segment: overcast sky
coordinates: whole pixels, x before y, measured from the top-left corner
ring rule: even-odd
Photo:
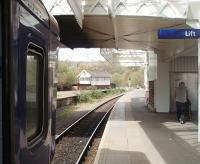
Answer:
[[[62,60],[62,61],[66,60],[73,61],[105,61],[105,60],[100,54],[100,49],[98,48],[87,49],[83,48],[74,49],[74,50],[67,48],[63,48],[59,49],[59,54],[58,58],[60,58],[57,60]]]

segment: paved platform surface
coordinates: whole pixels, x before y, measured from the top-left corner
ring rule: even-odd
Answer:
[[[200,145],[197,141],[197,125],[191,122],[187,122],[187,123],[183,125],[177,122],[176,121],[174,114],[151,113],[145,108],[144,97],[144,92],[141,88],[140,90],[135,90],[124,95],[118,102],[114,108],[114,110],[111,114],[110,118],[108,122],[96,156],[94,164],[200,164]]]
[[[58,91],[57,94],[57,99],[61,99],[75,96],[79,93],[81,92],[79,91]]]

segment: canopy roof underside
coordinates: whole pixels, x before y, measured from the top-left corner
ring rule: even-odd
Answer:
[[[188,4],[188,0],[82,0],[83,11],[84,15],[92,14],[93,15],[110,15],[111,13],[116,15],[120,15],[151,16],[165,17],[172,18],[185,18]],[[44,3],[50,13],[54,15],[68,15],[73,14],[73,13],[67,2],[67,0],[43,0]]]
[[[191,28],[186,23],[186,15],[188,4],[188,0],[112,0],[87,0],[83,1],[83,6],[84,16],[82,29],[78,26],[70,8],[67,3],[67,0],[43,0],[51,13],[54,14],[60,26],[61,38],[61,42],[71,48],[105,48],[128,49],[135,49],[156,52],[163,60],[169,58],[175,54],[181,53],[186,50],[195,49],[197,48],[197,40],[162,40],[157,38],[157,30],[163,28]]]

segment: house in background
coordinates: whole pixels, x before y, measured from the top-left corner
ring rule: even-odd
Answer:
[[[94,87],[103,89],[105,88],[109,88],[111,87],[110,78],[111,80],[111,75],[107,72],[103,71],[105,72],[98,72],[82,70],[78,76],[78,83],[79,89],[86,89],[91,86],[96,86]]]

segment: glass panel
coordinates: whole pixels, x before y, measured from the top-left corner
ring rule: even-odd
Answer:
[[[26,73],[26,113],[26,130],[27,140],[30,141],[36,137],[40,134],[42,130],[43,120],[43,72],[42,65],[43,67],[42,60],[42,56],[32,52],[28,52],[27,60]]]

